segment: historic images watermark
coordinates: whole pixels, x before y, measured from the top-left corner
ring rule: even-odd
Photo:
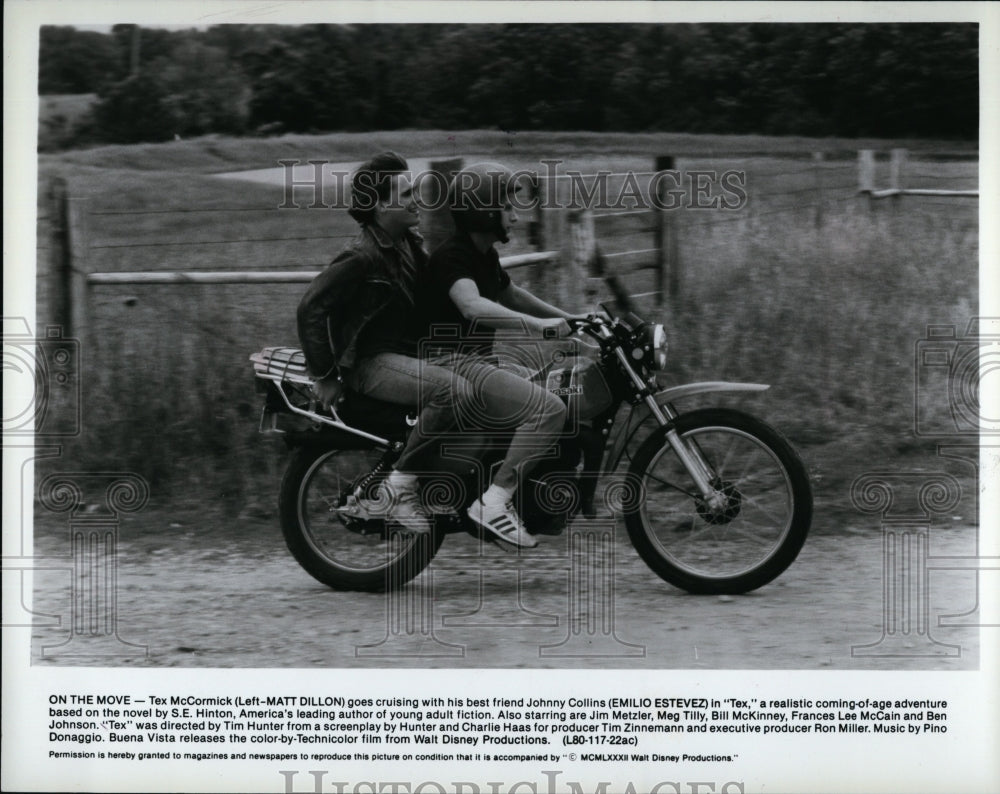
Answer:
[[[141,476],[130,472],[82,471],[49,474],[38,487],[38,507],[43,510],[68,516],[68,546],[62,555],[27,555],[26,527],[22,525],[18,546],[5,544],[3,574],[17,574],[22,593],[28,590],[26,577],[31,573],[62,572],[70,578],[69,602],[60,614],[41,614],[14,600],[4,604],[3,628],[42,626],[69,627],[70,635],[63,643],[42,647],[43,658],[99,657],[120,659],[147,656],[147,647],[124,640],[119,634],[118,613],[117,546],[121,514],[140,511],[148,502],[149,486]],[[16,462],[21,504],[34,499],[26,484],[36,460],[61,457],[60,441],[80,435],[82,428],[81,344],[77,339],[66,337],[61,326],[48,325],[43,335],[33,335],[25,317],[3,317],[3,366],[6,382],[3,418],[3,451],[12,472]]]
[[[69,531],[68,535],[72,564],[70,636],[62,643],[41,648],[44,658],[99,657],[118,660],[147,657],[149,651],[145,645],[127,641],[120,636],[118,620],[118,544],[121,515],[141,511],[148,502],[149,488],[144,478],[131,472],[64,472],[48,476],[39,487],[39,502],[45,510],[68,515]]]
[[[499,370],[478,366],[474,355],[465,367],[459,362],[483,343],[475,336],[461,338],[456,326],[440,326],[420,344],[424,378],[439,378],[448,395],[466,394],[466,400],[454,400],[449,421],[437,426],[417,429],[439,445],[437,468],[419,473],[423,503],[434,514],[453,515],[490,485],[493,467],[513,448],[539,465],[516,491],[517,511],[536,531],[551,537],[547,549],[528,552],[507,548],[504,571],[515,569],[516,576],[492,577],[498,563],[483,552],[487,538],[468,552],[449,555],[449,562],[474,575],[477,605],[471,610],[443,609],[435,596],[435,571],[428,571],[422,587],[402,587],[418,570],[400,570],[399,581],[388,582],[385,604],[386,635],[377,643],[355,646],[358,657],[465,657],[467,639],[501,628],[560,628],[562,636],[537,645],[539,658],[609,658],[645,656],[646,647],[619,637],[615,625],[615,515],[640,499],[641,484],[628,480],[609,484],[601,495],[595,494],[598,472],[583,472],[576,467],[581,448],[572,443],[595,408],[574,404],[562,433],[570,451],[554,451],[548,442],[534,440],[531,434],[510,439],[513,427],[527,424],[543,410],[541,401],[552,396],[541,387],[531,396],[515,399],[492,409],[479,401],[482,385],[475,379],[494,377]],[[508,353],[500,368],[546,384],[573,363],[573,358],[527,334],[503,339]],[[542,560],[565,585],[565,608],[556,613],[540,613],[530,608],[530,587],[525,580]],[[362,505],[367,515],[385,515],[392,501],[379,489],[367,489]],[[401,558],[398,544],[386,544],[387,568]],[[566,374],[566,402],[573,405],[575,379]],[[456,642],[444,642],[439,633],[445,628]],[[430,389],[421,395],[420,412],[430,397]]]
[[[26,319],[22,317],[4,317],[2,339],[3,376],[5,381],[2,429],[4,438],[29,436],[39,440],[77,436],[81,430],[80,342],[76,339],[65,337],[61,326],[49,325],[41,335],[32,334]]]
[[[982,403],[981,394],[984,383],[994,377],[1000,367],[1000,318],[972,318],[961,333],[955,324],[932,324],[927,326],[925,336],[915,344],[914,431],[917,436],[943,438],[954,436],[1000,435],[1000,418],[990,413]]]
[[[378,642],[355,646],[356,657],[375,659],[466,657],[468,644],[479,635],[513,627],[526,631],[534,629],[558,629],[556,635],[537,645],[538,658],[614,659],[646,656],[646,647],[620,636],[615,614],[617,557],[614,513],[637,500],[638,484],[631,481],[609,483],[602,495],[603,509],[596,518],[576,522],[572,517],[581,506],[580,488],[575,471],[554,471],[539,488],[542,507],[550,512],[567,511],[567,524],[542,553],[508,549],[500,579],[491,575],[498,563],[485,552],[485,540],[465,553],[450,554],[448,563],[475,577],[476,605],[472,610],[443,607],[437,597],[435,571],[425,571],[423,586],[401,586],[412,576],[403,571],[398,584],[390,584],[384,598],[385,635]],[[565,582],[565,605],[558,614],[531,609],[531,585],[525,580],[543,561],[551,575]],[[425,472],[424,501],[432,511],[449,508],[456,495],[467,488],[453,472]],[[457,442],[445,448],[444,464],[475,469],[474,482],[481,493],[490,471],[473,451]],[[393,544],[387,545],[387,563],[398,552]],[[447,629],[450,641],[442,640],[441,631]]]
[[[939,641],[932,634],[931,571],[975,571],[977,601],[967,613],[939,615],[936,626],[988,627],[997,625],[984,612],[980,594],[982,572],[1000,570],[1000,558],[982,554],[979,543],[979,454],[984,441],[1000,432],[1000,424],[982,403],[983,385],[995,373],[1000,356],[1000,318],[972,318],[960,334],[955,324],[931,324],[915,344],[914,367],[914,435],[938,440],[937,456],[971,465],[976,475],[975,487],[964,490],[956,478],[944,472],[912,471],[869,472],[854,480],[850,500],[858,511],[880,515],[883,543],[881,637],[870,643],[852,645],[851,656],[910,657],[961,657],[963,647]],[[975,502],[975,555],[938,557],[934,555],[930,543],[934,517],[953,513],[969,490]],[[980,444],[947,443],[973,438]]]
[[[446,174],[432,170],[409,172],[413,200],[421,212],[446,209],[454,201],[469,209],[479,209],[502,198],[516,211],[556,209],[621,211],[644,210],[668,211],[681,209],[739,211],[748,203],[747,173],[741,170],[697,170],[627,171],[618,173],[603,169],[589,175],[575,169],[562,169],[564,161],[557,159],[541,159],[538,168],[488,171],[482,174],[465,171],[456,176],[453,196],[449,196],[449,179]],[[363,173],[354,181],[354,172],[324,160],[287,160],[277,161],[284,171],[283,196],[279,209],[348,209],[354,200],[360,208],[373,208],[380,200],[376,189],[377,175]],[[506,191],[507,184],[530,188]],[[400,208],[400,204],[389,203],[389,208]],[[399,197],[390,197],[389,202],[399,202]]]
[[[481,785],[470,781],[442,781],[430,779],[418,782],[406,781],[358,781],[354,783],[327,779],[328,770],[309,770],[303,776],[302,781],[313,788],[296,788],[298,770],[281,770],[285,794],[325,794],[330,791],[336,794],[564,794],[583,794],[591,791],[595,794],[745,794],[744,781],[715,781],[711,780],[687,781],[660,781],[651,786],[647,783],[605,781],[584,783],[567,779],[559,780],[564,773],[560,770],[540,770],[545,782],[521,780],[515,782],[493,781]],[[706,761],[709,757],[684,755],[682,759],[686,761]],[[627,759],[622,755],[621,762],[626,763]]]

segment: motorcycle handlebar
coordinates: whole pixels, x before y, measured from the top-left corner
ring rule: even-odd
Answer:
[[[572,318],[567,321],[574,333],[583,332],[597,340],[600,341],[607,337],[607,332],[602,334],[601,330],[607,328],[610,324],[608,320],[600,315],[596,314],[591,314],[584,318]]]
[[[576,333],[582,330],[588,330],[590,325],[590,318],[567,318],[566,322],[570,329],[570,333]],[[542,334],[543,338],[549,340],[553,340],[561,338],[557,328],[551,327],[543,329]]]
[[[575,332],[604,324],[603,320],[597,315],[592,314],[584,318],[570,318],[567,321],[573,331]]]

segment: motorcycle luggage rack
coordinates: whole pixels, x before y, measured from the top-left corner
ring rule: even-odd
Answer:
[[[387,446],[391,443],[386,439],[351,426],[343,421],[332,404],[329,410],[332,418],[310,409],[315,402],[315,398],[311,398],[309,410],[295,406],[286,392],[286,384],[312,392],[315,381],[308,373],[303,351],[290,347],[265,347],[260,351],[250,355],[249,360],[253,363],[256,377],[273,382],[277,392],[290,412],[307,418],[314,422],[320,423]]]

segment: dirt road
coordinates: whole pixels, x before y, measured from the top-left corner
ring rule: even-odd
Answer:
[[[879,524],[811,536],[794,565],[773,583],[744,597],[691,596],[659,580],[637,557],[620,525],[610,545],[570,554],[569,535],[546,539],[539,548],[517,558],[467,536],[449,536],[432,566],[396,596],[333,592],[309,577],[286,552],[275,518],[201,519],[192,513],[145,511],[121,522],[117,542],[117,617],[119,642],[104,643],[99,656],[88,643],[87,624],[94,616],[85,605],[73,614],[72,567],[66,517],[40,515],[36,523],[35,548],[51,568],[35,573],[35,612],[50,617],[34,630],[33,662],[42,665],[114,665],[188,667],[521,667],[727,669],[977,669],[980,643],[974,617],[951,619],[945,616],[968,612],[976,605],[976,572],[929,569],[929,633],[923,632],[918,612],[908,624],[904,615],[888,621],[895,633],[883,640],[883,553]],[[964,523],[931,531],[930,555],[973,555],[976,530]],[[85,629],[68,644],[72,615]],[[596,526],[585,522],[569,532],[592,532]]]

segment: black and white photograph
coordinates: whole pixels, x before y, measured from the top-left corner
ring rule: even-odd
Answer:
[[[990,792],[998,790],[1000,570],[996,488],[997,229],[997,4],[915,4],[480,2],[17,3],[5,5],[3,548],[3,789],[12,791],[519,792]]]

